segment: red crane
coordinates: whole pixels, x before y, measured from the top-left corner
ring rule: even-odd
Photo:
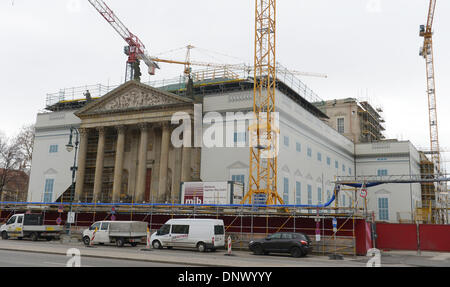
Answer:
[[[127,65],[125,77],[125,81],[128,81],[134,79],[136,74],[138,68],[139,60],[143,60],[148,67],[148,72],[151,76],[155,74],[155,69],[159,67],[157,63],[152,60],[146,50],[145,46],[139,38],[135,35],[129,31],[129,30],[120,20],[115,14],[107,5],[104,1],[100,0],[88,0],[91,4],[100,14],[116,31],[126,42],[129,45],[125,47],[124,51],[126,55],[128,55]]]

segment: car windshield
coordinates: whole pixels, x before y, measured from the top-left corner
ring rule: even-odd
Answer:
[[[100,222],[97,222],[92,225],[91,226],[89,229],[89,230],[93,230],[97,229],[98,230],[100,226]]]

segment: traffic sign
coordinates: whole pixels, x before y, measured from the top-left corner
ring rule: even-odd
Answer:
[[[337,219],[335,218],[334,217],[332,222],[333,226],[333,232],[336,233],[337,231]]]
[[[67,219],[67,223],[75,223],[75,212],[68,212]]]
[[[114,205],[111,209],[111,214],[116,214],[115,206]]]
[[[60,225],[62,221],[61,217],[58,217],[56,220],[57,225]]]
[[[361,189],[360,195],[362,198],[366,198],[367,196],[367,189]]]
[[[63,204],[62,206],[61,204],[58,208],[58,212],[61,213],[63,212],[64,208]]]

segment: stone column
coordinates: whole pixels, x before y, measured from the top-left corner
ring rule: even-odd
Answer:
[[[191,148],[185,147],[183,147],[182,158],[182,166],[181,181],[183,182],[187,182],[191,180],[191,168],[190,164],[191,158]]]
[[[125,126],[118,126],[116,127],[118,135],[117,137],[116,154],[115,159],[114,176],[113,189],[112,202],[119,202],[122,186],[122,181],[123,163],[124,157],[125,135]]]
[[[99,135],[97,153],[96,162],[95,175],[94,182],[93,201],[95,202],[98,200],[102,190],[103,173],[104,163],[104,159],[105,137],[105,129],[106,128],[102,127],[97,128]]]
[[[193,147],[183,146],[182,151],[182,162],[181,181],[183,182],[187,182],[191,180],[191,161],[193,156],[192,155]],[[192,132],[191,134],[186,134],[186,136],[191,137]],[[191,144],[192,146],[192,142],[191,140]]]
[[[158,197],[158,201],[161,202],[165,201],[167,190],[167,185],[168,163],[168,157],[170,141],[170,130],[169,125],[166,121],[162,126],[162,135],[161,148],[160,165],[159,184]]]
[[[141,132],[140,137],[140,141],[138,159],[137,183],[136,190],[136,196],[134,200],[136,202],[142,202],[144,198],[145,192],[146,177],[147,167],[147,159],[148,137],[148,124],[142,123],[144,124],[138,124]]]
[[[83,191],[85,175],[86,161],[87,152],[88,138],[88,130],[86,129],[81,128],[79,129],[80,137],[80,142],[78,158],[75,190],[74,201],[79,201],[82,195]]]

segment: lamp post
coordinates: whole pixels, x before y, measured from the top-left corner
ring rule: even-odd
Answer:
[[[77,154],[79,143],[79,132],[77,128],[70,127],[70,135],[68,144],[66,146],[66,150],[71,153],[75,146],[75,150],[73,166],[69,169],[72,171],[72,180],[70,198],[70,212],[69,214],[72,215],[73,201],[74,189],[75,183],[75,179],[77,168],[76,164]],[[71,233],[71,220],[68,220],[69,221],[66,225],[67,229],[67,233],[70,237]],[[75,134],[75,140],[74,145],[72,142],[74,134]],[[69,215],[68,214],[68,219],[69,219]]]

